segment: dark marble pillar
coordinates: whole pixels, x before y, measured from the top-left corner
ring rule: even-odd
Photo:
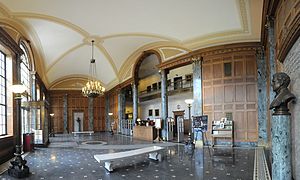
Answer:
[[[168,113],[168,101],[167,80],[167,73],[165,69],[161,70],[161,97],[162,105],[161,103],[162,111],[161,109],[162,127],[162,137],[165,141],[167,138],[167,131],[168,125],[167,121]]]
[[[89,119],[88,125],[88,129],[89,131],[93,131],[94,129],[94,125],[93,127],[94,123],[94,98],[90,97],[88,97],[88,121]]]
[[[62,132],[67,133],[68,133],[68,94],[65,94],[63,98],[63,123],[64,131]]]
[[[203,115],[203,105],[202,86],[202,64],[203,58],[201,57],[196,57],[198,58],[193,58],[193,97],[194,101],[192,105],[193,111],[193,116],[199,116]],[[199,140],[199,137],[193,137],[199,135],[199,133],[195,134],[194,131],[193,127],[191,132],[195,135],[192,135],[193,138]],[[193,121],[191,119],[191,125],[193,125]],[[201,139],[202,141],[202,136]]]
[[[194,58],[193,69],[193,97],[194,101],[192,106],[193,110],[193,115],[196,116],[201,116],[203,113],[203,107],[202,88],[202,61],[203,61],[202,57],[200,58]]]
[[[258,104],[258,132],[259,136],[258,137],[258,145],[262,146],[266,146],[268,142],[267,123],[268,112],[267,93],[267,74],[266,61],[264,51],[263,49],[259,49],[256,54],[257,70],[257,84]]]
[[[272,179],[277,180],[292,180],[292,167],[291,162],[292,164],[291,147],[291,115],[288,108],[288,103],[297,98],[293,93],[292,94],[288,88],[290,82],[290,78],[285,72],[280,72],[273,75],[271,85],[273,90],[276,94],[274,99],[270,105],[270,109],[273,109],[271,130],[272,144]]]
[[[123,127],[123,123],[121,122],[125,121],[125,109],[126,107],[125,94],[124,90],[121,89],[119,92],[118,97],[118,115],[119,119],[118,126],[118,132],[121,133]]]
[[[272,166],[272,179],[277,180],[291,180],[292,178],[292,170],[291,161],[292,163],[291,154],[291,134],[290,115],[273,115],[272,118],[272,161],[273,159]]]
[[[274,29],[274,20],[271,16],[270,18],[269,16],[267,24],[268,34],[269,53],[269,76],[272,77],[276,72],[276,65],[275,52],[276,54],[275,47],[276,43]],[[269,100],[271,103],[275,96],[275,93],[273,91],[271,86],[270,85],[269,94]]]
[[[111,128],[110,123],[110,119],[109,112],[110,114],[110,110],[109,106],[110,108],[109,103],[109,95],[105,95],[105,120],[106,124],[105,122],[106,126],[106,131],[110,131]]]
[[[133,98],[133,123],[136,123],[138,116],[138,82],[134,82],[132,86]]]
[[[204,160],[205,162],[204,155],[204,148],[200,147],[201,148],[197,147],[194,149],[195,165],[194,163],[195,171],[195,177],[205,178],[204,177],[204,163],[205,165]]]

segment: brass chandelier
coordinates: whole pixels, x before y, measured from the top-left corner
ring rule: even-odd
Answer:
[[[97,73],[96,72],[96,65],[94,57],[94,40],[92,40],[92,57],[90,61],[89,76],[88,81],[84,87],[82,88],[82,92],[83,96],[87,97],[91,97],[93,98],[98,97],[98,96],[103,94],[105,90],[105,89],[101,84],[96,78]]]

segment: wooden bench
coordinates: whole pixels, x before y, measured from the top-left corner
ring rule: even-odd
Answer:
[[[71,133],[75,135],[73,136],[76,136],[76,134],[87,134],[91,135],[95,132],[93,131],[76,131]]]
[[[158,151],[163,149],[163,147],[157,146],[150,146],[152,147],[147,147],[133,150],[121,152],[105,154],[98,155],[94,155],[94,157],[99,163],[104,162],[105,168],[106,169],[110,172],[114,171],[113,170],[113,164],[112,160],[125,158],[135,156],[137,155],[149,153],[148,159],[149,158],[155,160],[161,161],[162,159],[161,154],[158,153]]]

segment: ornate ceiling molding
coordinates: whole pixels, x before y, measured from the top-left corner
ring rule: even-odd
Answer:
[[[205,60],[205,57],[210,56],[235,52],[249,51],[253,51],[255,52],[259,47],[260,49],[260,43],[254,42],[250,42],[248,43],[240,43],[225,45],[217,46],[198,50],[173,59],[162,63],[157,67],[160,69],[166,69],[168,70],[173,69],[190,64],[196,59],[200,59],[203,57]]]

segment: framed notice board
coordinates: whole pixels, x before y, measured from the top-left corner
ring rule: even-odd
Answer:
[[[201,116],[193,116],[193,127],[196,128],[201,128],[203,132],[206,132],[207,130],[208,121],[208,117],[207,115],[203,115]]]

